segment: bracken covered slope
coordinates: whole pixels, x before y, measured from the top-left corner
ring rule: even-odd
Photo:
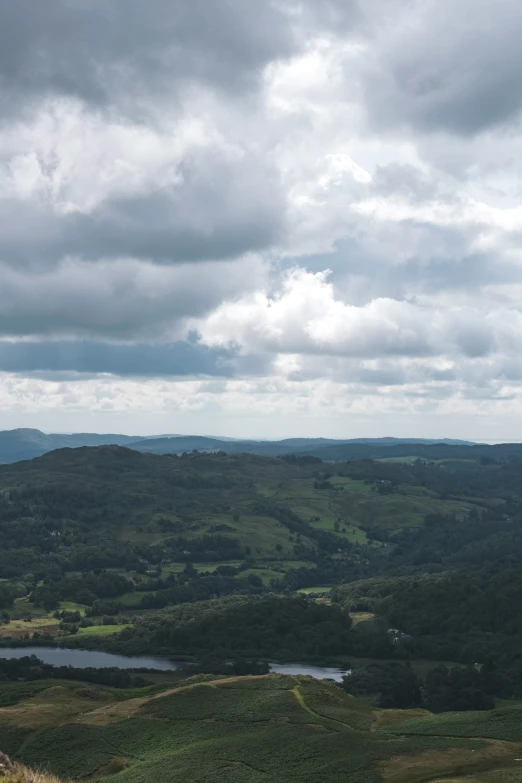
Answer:
[[[445,780],[457,783],[515,783],[520,780],[522,749],[522,712],[516,707],[484,713],[457,714],[449,721],[443,716],[427,716],[424,711],[374,711],[330,683],[314,681],[307,677],[268,675],[185,681],[163,692],[123,698],[104,688],[58,686],[53,682],[46,690],[0,710],[0,738],[10,744],[10,754],[34,769],[41,769],[65,778],[102,780],[106,783],[323,783],[436,783]],[[53,779],[22,772],[33,783],[56,783]]]

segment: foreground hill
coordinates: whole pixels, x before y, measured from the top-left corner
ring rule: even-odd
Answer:
[[[17,702],[0,709],[0,735],[5,748],[13,757],[33,767],[40,767],[63,778],[93,778],[120,783],[224,783],[325,783],[412,783],[441,781],[517,781],[522,751],[522,715],[519,708],[461,715],[416,717],[424,712],[374,711],[331,684],[300,677],[270,675],[182,682],[161,693],[142,692],[137,696],[79,684],[40,683],[42,690],[26,699],[20,685]]]
[[[181,682],[163,693],[148,695],[145,691],[134,697],[99,687],[74,684],[41,683],[41,691],[0,710],[0,733],[5,748],[15,759],[69,779],[95,778],[122,783],[223,783],[309,783],[346,781],[350,783],[434,783],[439,780],[515,781],[522,750],[522,714],[517,708],[486,713],[468,713],[449,720],[444,716],[414,718],[420,713],[373,711],[331,684],[300,677],[271,675]]]

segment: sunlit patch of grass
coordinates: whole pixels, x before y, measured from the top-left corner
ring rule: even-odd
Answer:
[[[354,626],[362,622],[373,621],[376,617],[374,613],[368,612],[351,612],[350,615],[352,619],[352,622]]]
[[[131,627],[131,624],[122,624],[120,625],[97,625],[79,629],[79,635],[84,636],[106,636],[118,633],[124,629],[124,628]]]
[[[316,593],[319,594],[327,594],[332,590],[332,586],[316,586],[312,587],[302,588],[296,592],[303,594],[308,595]]]

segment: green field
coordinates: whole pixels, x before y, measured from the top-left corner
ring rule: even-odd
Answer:
[[[280,569],[285,572],[293,568],[310,567],[314,567],[316,564],[305,561],[299,560],[272,559],[274,560],[267,559],[256,564],[256,568]],[[227,566],[238,567],[242,565],[242,561],[233,560],[218,562],[204,562],[190,561],[194,568],[202,573],[214,573],[219,566]],[[180,574],[186,567],[186,562],[170,563],[161,567],[163,575],[170,573]]]
[[[82,636],[109,636],[118,633],[125,628],[130,626],[130,624],[122,624],[118,625],[97,625],[79,629],[78,633]]]
[[[454,783],[516,783],[522,754],[522,712],[498,710],[492,713],[468,713],[464,716],[425,716],[424,711],[376,711],[342,692],[337,686],[303,677],[267,676],[183,681],[156,696],[146,689],[135,694],[98,687],[52,681],[17,685],[21,699],[0,709],[0,732],[4,749],[15,759],[74,780],[100,779],[117,783],[316,783],[435,783],[442,780]]]
[[[208,573],[213,573],[218,567],[227,565],[229,566],[238,567],[242,561],[234,560],[229,561],[217,562],[192,562],[192,565],[201,573],[207,572]],[[165,576],[171,573],[177,574],[182,573],[186,566],[186,562],[180,563],[172,563],[162,566],[162,575]]]
[[[380,495],[370,483],[341,475],[334,475],[329,478],[329,482],[336,491],[315,488],[313,479],[293,479],[275,484],[257,484],[256,488],[259,494],[285,504],[314,528],[331,532],[353,543],[365,544],[368,540],[365,530],[367,526],[377,526],[392,533],[407,528],[422,525],[426,515],[431,513],[467,515],[474,506],[472,502],[464,502],[440,499],[436,493],[416,485],[400,484],[393,495]]]

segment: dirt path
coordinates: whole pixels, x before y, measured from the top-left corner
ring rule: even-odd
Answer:
[[[77,719],[80,722],[92,725],[103,725],[118,720],[128,718],[137,713],[142,706],[150,701],[167,697],[180,692],[200,687],[208,687],[215,688],[226,683],[232,683],[242,680],[255,680],[270,677],[276,678],[282,675],[274,674],[268,675],[234,676],[210,681],[192,683],[175,687],[155,695],[136,698],[98,708],[98,709],[81,714]]]
[[[350,725],[337,719],[322,715],[311,708],[307,705],[300,689],[299,681],[291,691],[295,697],[302,709],[325,724],[330,724],[329,728],[337,731],[342,730],[347,730],[353,733],[359,731]]]

